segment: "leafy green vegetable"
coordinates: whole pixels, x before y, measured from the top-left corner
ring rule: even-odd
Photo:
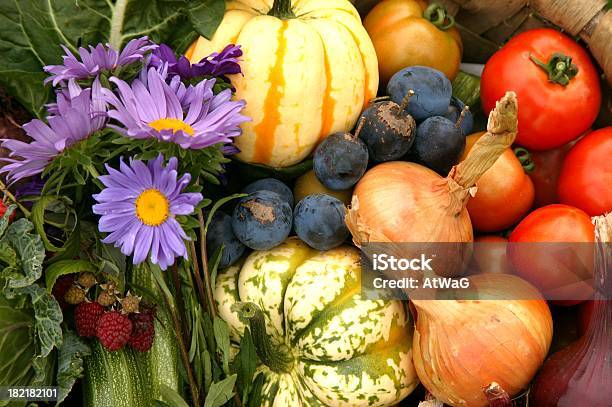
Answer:
[[[11,272],[12,268],[6,268],[0,272],[0,277],[7,279],[6,286],[11,289],[27,287],[32,284],[41,277],[42,271],[42,264],[44,260],[45,253],[43,245],[39,236],[31,233],[33,229],[33,225],[27,220],[22,218],[13,223],[6,229],[4,234],[0,239],[0,244],[4,247],[3,251],[7,256],[7,262],[14,265],[19,264],[22,270]],[[10,256],[14,254],[14,258],[10,259]]]
[[[208,393],[205,400],[204,407],[220,407],[230,400],[234,394],[233,389],[237,376],[238,375],[234,374],[218,382],[212,384]]]
[[[57,382],[59,389],[58,399],[56,405],[58,405],[66,398],[77,379],[81,377],[83,373],[83,357],[91,355],[91,351],[88,345],[72,331],[66,331],[64,335],[64,340],[62,345],[59,350],[58,359]]]
[[[204,2],[193,0],[89,0],[7,0],[0,2],[0,52],[0,84],[34,114],[43,116],[44,106],[50,95],[50,87],[45,87],[42,83],[46,75],[41,68],[46,65],[62,63],[60,44],[64,44],[74,53],[81,44],[110,43],[117,48],[131,39],[146,35],[156,41],[161,41],[182,52],[197,36],[197,32],[209,36],[215,31],[223,16],[224,0],[208,0]]]
[[[166,404],[172,407],[188,407],[188,405],[185,401],[176,391],[169,387],[164,384],[160,384],[160,390]]]

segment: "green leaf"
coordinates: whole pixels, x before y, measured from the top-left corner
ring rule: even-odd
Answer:
[[[76,51],[78,44],[93,45],[110,42],[116,48],[132,39],[146,35],[155,41],[166,43],[182,53],[197,36],[191,21],[197,22],[198,31],[212,35],[222,18],[224,6],[220,0],[202,2],[181,0],[5,0],[0,2],[0,72],[0,85],[19,100],[25,107],[38,116],[43,116],[45,104],[51,95],[50,86],[43,86],[43,81],[47,76],[41,68],[46,65],[62,63],[60,44],[65,44],[72,52]]]
[[[250,393],[250,398],[249,396],[247,407],[259,407],[262,405],[263,387],[265,383],[265,377],[263,373],[259,373],[256,377],[252,384],[252,389]]]
[[[55,347],[59,347],[62,343],[62,332],[61,325],[63,318],[60,306],[54,297],[43,288],[36,284],[33,284],[26,287],[21,287],[12,289],[7,287],[4,291],[4,295],[9,299],[13,299],[25,295],[29,296],[31,306],[34,311],[34,316],[36,321],[34,328],[38,342],[37,351],[37,356],[45,358]]]
[[[160,390],[161,394],[164,399],[166,404],[171,407],[189,407],[186,401],[174,390],[163,383],[160,383]]]
[[[233,388],[236,381],[237,376],[238,375],[234,374],[216,383],[212,384],[205,400],[204,407],[221,407],[226,403],[232,398],[234,393]]]
[[[57,380],[57,384],[59,388],[59,392],[56,406],[62,403],[70,392],[74,384],[83,374],[83,357],[91,355],[91,351],[88,345],[72,331],[66,331],[64,334],[64,340],[59,350],[58,359]]]
[[[31,215],[31,219],[37,232],[41,238],[47,251],[58,252],[63,250],[63,249],[52,244],[49,240],[44,229],[45,217],[45,213],[48,207],[54,204],[62,202],[57,196],[46,195],[41,197],[32,207]]]
[[[215,339],[217,346],[217,351],[221,356],[222,363],[223,365],[223,369],[226,374],[229,374],[230,345],[229,327],[226,322],[219,317],[215,317],[213,324],[213,328]]]
[[[92,263],[86,260],[61,260],[48,266],[45,272],[45,280],[48,293],[51,291],[55,282],[60,276],[68,274],[79,273],[87,271],[94,273],[98,270]]]
[[[245,402],[249,393],[254,374],[257,367],[258,360],[255,347],[248,327],[245,331],[240,343],[240,351],[237,359],[240,360],[240,369],[237,373],[239,386],[242,390],[242,400]]]
[[[200,0],[198,1],[190,0],[190,7],[188,12],[190,21],[196,31],[201,35],[210,40],[221,22],[225,13],[225,0]]]
[[[45,255],[44,247],[39,236],[31,233],[33,228],[32,223],[26,219],[22,218],[11,224],[0,241],[6,245],[10,245],[20,260],[20,266],[22,273],[11,275],[6,285],[10,288],[19,288],[26,287],[32,284],[41,277],[42,271],[42,265]]]

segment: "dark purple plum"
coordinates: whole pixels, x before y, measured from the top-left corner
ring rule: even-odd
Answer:
[[[415,96],[410,101],[405,110],[419,123],[429,117],[444,115],[447,111],[451,99],[452,91],[451,81],[441,72],[433,68],[422,66],[412,66],[403,69],[393,75],[387,86],[387,93],[395,103],[400,104],[407,93],[411,90],[415,92]]]
[[[416,131],[416,124],[414,119],[405,110],[405,106],[408,104],[413,92],[409,92],[400,105],[392,101],[387,101],[375,103],[370,106],[362,113],[361,117],[365,119],[363,127],[359,133],[359,137],[364,141],[368,149],[369,158],[376,162],[382,162],[398,160],[408,152],[413,143]]]
[[[459,119],[463,110],[467,106],[459,99],[452,96],[447,112],[444,116],[451,121],[456,123]],[[468,109],[464,112],[464,117],[460,123],[460,128],[463,134],[466,136],[472,133],[474,122],[473,116],[470,110]]]
[[[242,198],[234,209],[232,217],[232,229],[237,238],[246,246],[255,250],[268,250],[282,243],[288,236],[291,230],[293,217],[291,208],[287,202],[276,193],[265,190],[252,192],[249,196]]]
[[[418,125],[416,138],[407,160],[419,163],[435,171],[442,176],[446,176],[452,167],[457,164],[465,148],[466,142],[466,138],[456,124],[445,117],[439,116],[435,116],[427,119]]]
[[[221,268],[229,267],[235,263],[245,253],[246,248],[235,235],[232,228],[232,217],[222,211],[216,211],[209,225],[206,238],[208,251],[211,255],[223,244],[223,250],[219,266]]]
[[[264,178],[256,181],[246,186],[242,191],[243,193],[247,193],[249,194],[258,191],[265,190],[277,193],[284,200],[293,208],[294,204],[294,199],[293,194],[290,188],[282,182],[276,179],[272,178]]]
[[[358,136],[360,130],[358,129],[355,136],[350,133],[335,133],[329,136],[319,144],[314,153],[313,168],[318,179],[325,187],[334,190],[345,190],[350,188],[357,183],[366,171],[369,158],[367,146]],[[363,118],[360,122],[360,128],[364,123]]]
[[[342,244],[349,237],[349,232],[344,221],[345,215],[345,209],[344,205],[340,200],[325,194],[314,194],[306,197],[299,202],[296,206],[294,216],[294,225],[297,236],[310,246],[318,250],[329,250]]]

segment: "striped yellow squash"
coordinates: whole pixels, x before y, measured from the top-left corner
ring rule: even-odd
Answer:
[[[347,131],[353,127],[365,104],[376,94],[378,87],[378,63],[373,45],[354,6],[347,0],[293,0],[247,0],[227,1],[227,11],[212,40],[201,37],[188,49],[186,56],[194,63],[213,52],[218,52],[229,43],[241,44],[244,54],[241,66],[245,76],[236,75],[232,79],[238,98],[248,101],[245,113],[254,120],[243,125],[243,135],[236,140],[241,152],[238,156],[243,161],[278,167],[286,167],[300,162],[310,154],[319,140],[336,131]]]
[[[412,360],[412,322],[401,301],[360,299],[360,255],[355,248],[344,246],[324,252],[313,250],[296,238],[292,238],[270,251],[255,251],[241,264],[229,268],[220,273],[216,281],[215,296],[220,315],[228,323],[233,341],[238,344],[248,322],[261,363],[255,375],[263,375],[264,381],[257,394],[250,394],[251,400],[259,400],[262,407],[282,406],[301,407],[334,406],[391,406],[406,397],[417,385],[418,381]]]

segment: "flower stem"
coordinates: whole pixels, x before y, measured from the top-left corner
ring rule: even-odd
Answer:
[[[13,195],[5,184],[0,180],[0,191],[2,191],[6,197],[20,209],[24,215],[28,218],[30,217],[30,211],[21,204],[17,198]]]
[[[115,50],[119,51],[121,45],[122,39],[122,31],[124,19],[128,2],[128,0],[116,0],[112,12],[110,24],[110,28],[109,43]]]
[[[208,267],[207,253],[206,240],[206,231],[204,218],[204,214],[203,210],[199,210],[197,215],[200,229],[200,253],[202,264],[202,273],[204,277],[205,288],[206,290],[206,295],[210,312],[213,319],[217,316],[217,312],[214,300]]]
[[[201,276],[201,272],[198,260],[197,255],[195,244],[192,240],[190,246],[191,262],[194,268],[194,274],[198,291],[198,296],[200,304],[206,309],[208,309],[209,305],[202,280]],[[208,310],[211,314],[212,316],[212,311]]]

